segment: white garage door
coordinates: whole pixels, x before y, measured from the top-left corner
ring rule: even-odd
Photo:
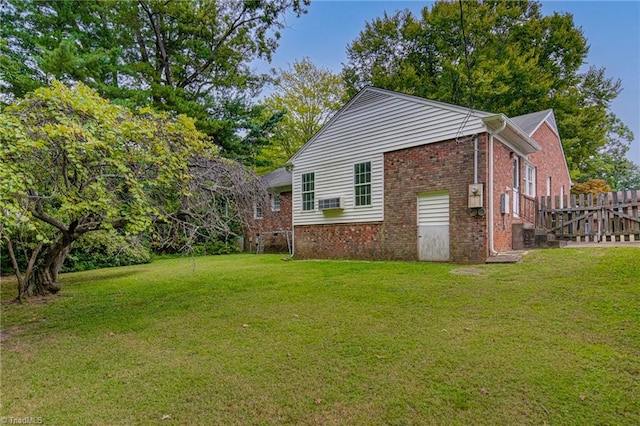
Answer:
[[[439,193],[418,194],[418,254],[419,260],[426,261],[449,261],[449,196],[448,192],[437,192]]]

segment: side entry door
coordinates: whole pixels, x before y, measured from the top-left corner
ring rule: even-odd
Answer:
[[[422,261],[450,261],[449,243],[450,239],[449,230],[449,219],[450,215],[449,196],[448,192],[437,192],[435,193],[419,194],[417,202],[418,212],[417,211],[418,235],[418,258]]]

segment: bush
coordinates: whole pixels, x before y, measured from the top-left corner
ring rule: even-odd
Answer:
[[[193,255],[214,255],[231,254],[240,252],[240,248],[237,243],[233,242],[215,241],[211,241],[205,243],[194,246],[193,251]]]
[[[151,262],[151,255],[149,250],[139,238],[126,238],[123,236],[110,234],[106,232],[97,232],[84,235],[81,239],[77,241],[67,257],[61,272],[74,272],[108,267],[123,266],[147,263]]]

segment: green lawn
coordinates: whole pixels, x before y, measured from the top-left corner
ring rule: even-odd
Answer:
[[[519,264],[474,266],[479,274],[462,274],[458,265],[391,262],[330,261],[282,261],[279,255],[239,255],[162,260],[141,266],[108,269],[63,275],[63,294],[50,300],[2,306],[1,416],[41,418],[48,425],[177,424],[229,425],[264,424],[386,424],[399,425],[422,424],[576,424],[640,425],[640,248],[595,248],[534,251]],[[2,285],[3,302],[15,296],[14,283],[5,279]]]

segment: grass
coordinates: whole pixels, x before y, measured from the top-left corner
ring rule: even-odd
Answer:
[[[453,424],[640,424],[640,250],[633,248],[532,251],[521,264],[476,266],[478,274],[459,274],[461,266],[442,264],[342,261],[282,261],[279,256],[238,255],[161,260],[147,265],[64,274],[62,295],[51,300],[2,306],[1,416],[42,418],[45,424],[218,424],[222,425]],[[1,288],[4,302],[14,296],[14,284],[5,280]]]

